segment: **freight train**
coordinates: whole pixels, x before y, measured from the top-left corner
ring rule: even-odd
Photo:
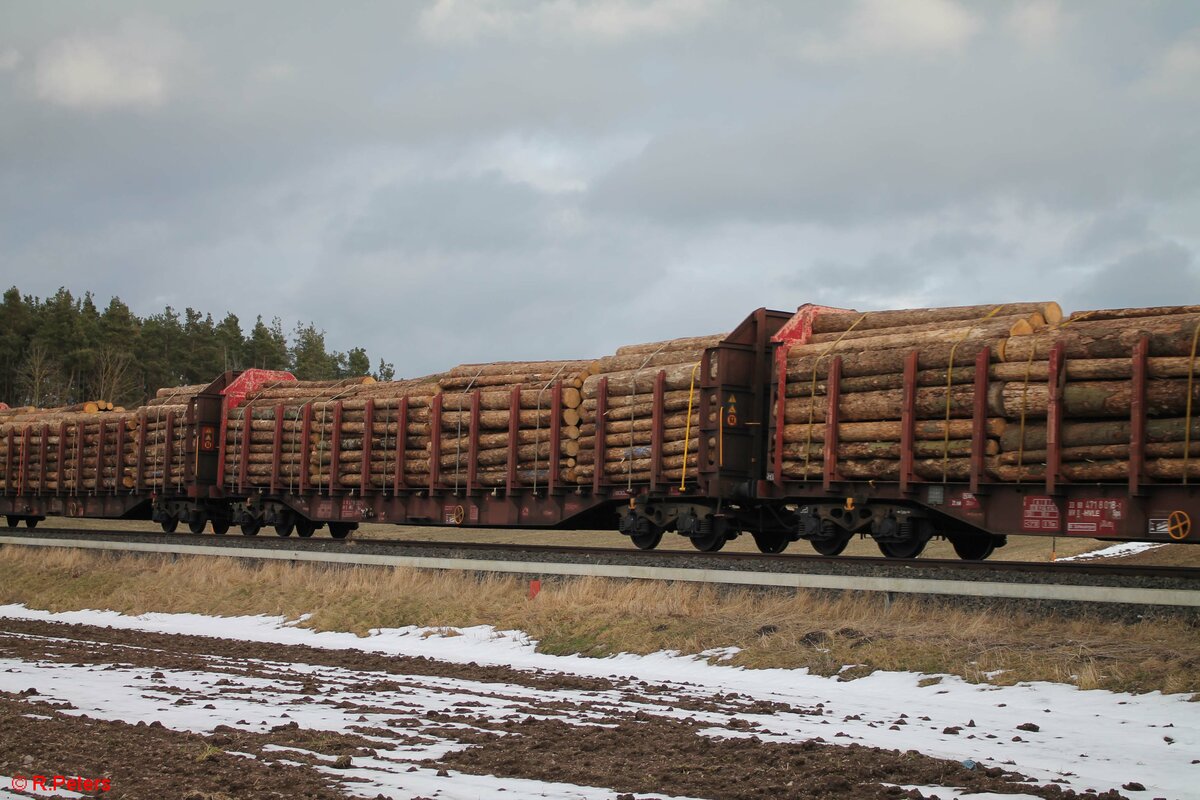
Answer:
[[[454,390],[420,394],[408,389],[362,395],[332,390],[286,408],[265,390],[294,380],[291,375],[253,370],[227,372],[208,385],[123,415],[35,414],[0,417],[0,511],[10,527],[51,517],[153,519],[166,530],[260,533],[309,536],[321,528],[342,539],[364,522],[422,526],[617,529],[641,549],[652,549],[671,531],[708,553],[747,533],[763,553],[778,553],[800,539],[825,556],[839,555],[854,536],[871,537],[890,558],[916,558],[932,538],[945,538],[962,559],[984,560],[1011,535],[1072,536],[1118,541],[1196,542],[1191,520],[1200,512],[1192,445],[1195,353],[1200,309],[1133,310],[1045,324],[1002,361],[997,307],[963,324],[959,310],[928,310],[927,321],[896,328],[853,312],[808,305],[794,313],[758,308],[729,334],[698,342],[700,356],[692,368],[671,376],[647,355],[642,405],[622,401],[627,423],[613,434],[615,401],[604,375],[591,379],[588,470],[566,469],[564,395],[579,390],[560,379],[493,390],[477,376]],[[611,468],[614,448],[638,468]],[[892,357],[897,371],[867,368]],[[498,413],[502,430],[483,425]],[[886,404],[881,416],[861,409]]]

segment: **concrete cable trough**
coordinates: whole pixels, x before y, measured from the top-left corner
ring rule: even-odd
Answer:
[[[9,531],[0,536],[0,545],[86,549],[119,552],[214,556],[362,566],[382,566],[527,575],[532,578],[553,576],[674,581],[776,588],[868,592],[890,595],[934,595],[1023,602],[1171,608],[1183,610],[1200,609],[1200,569],[1112,566],[1079,563],[969,562],[922,559],[901,562],[874,558],[708,554],[674,551],[643,552],[620,549],[361,539],[346,540],[221,537],[206,535],[51,530]]]

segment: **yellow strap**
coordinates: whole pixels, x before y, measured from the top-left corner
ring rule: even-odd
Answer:
[[[952,376],[956,351],[961,344],[968,339],[975,327],[974,324],[967,328],[963,335],[955,342],[950,351],[946,385],[943,454],[942,464],[943,484],[947,481],[949,434],[949,427],[951,411]],[[993,317],[1006,306],[1000,305],[994,308],[979,320],[980,323]]]
[[[1190,451],[1190,428],[1193,404],[1193,390],[1195,371],[1195,362],[1197,351],[1197,345],[1200,340],[1200,324],[1197,325],[1194,331],[1190,354],[1185,423],[1185,445],[1183,459],[1183,474],[1182,481],[1185,486],[1188,482],[1188,471]]]
[[[809,397],[810,403],[808,426],[806,433],[805,452],[804,480],[808,480],[811,458],[811,450],[813,427],[815,420],[815,401],[817,385],[817,372],[822,359],[829,355],[851,331],[870,315],[864,314],[857,319],[823,352],[819,355],[814,363],[811,378],[810,393]],[[830,435],[827,418],[826,423],[826,438]],[[779,401],[786,405],[786,396]]]
[[[1060,329],[1074,322],[1083,321],[1087,320],[1099,312],[1094,310],[1092,311],[1078,312],[1072,315],[1066,320],[1061,321],[1056,327]]]
[[[693,405],[696,376],[702,362],[698,361],[694,366],[692,371],[687,416],[685,426],[685,444],[683,454],[683,460],[681,476],[680,490],[683,491],[686,485],[686,473],[687,465],[688,447],[690,440],[690,425]],[[602,469],[604,465],[597,465]]]

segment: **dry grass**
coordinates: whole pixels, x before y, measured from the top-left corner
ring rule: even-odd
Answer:
[[[0,601],[56,611],[103,607],[129,614],[157,611],[224,615],[265,614],[295,618],[309,613],[308,628],[366,633],[374,628],[419,625],[447,630],[479,624],[527,631],[546,653],[604,656],[619,652],[646,653],[666,649],[690,654],[732,645],[742,649],[732,662],[749,667],[806,667],[820,674],[838,674],[844,665],[862,665],[840,676],[850,679],[877,669],[957,674],[972,681],[1006,684],[1028,680],[1051,680],[1095,688],[1133,691],[1200,692],[1200,640],[1193,625],[1176,619],[1127,621],[1026,612],[1005,608],[965,609],[926,600],[904,599],[886,605],[878,596],[753,590],[692,584],[592,579],[548,579],[535,601],[527,600],[528,583],[521,577],[366,567],[342,568],[272,562],[259,565],[232,559],[144,556],[0,547]]]

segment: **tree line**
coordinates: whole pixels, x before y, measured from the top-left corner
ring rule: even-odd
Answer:
[[[14,286],[5,292],[0,307],[0,403],[49,407],[100,399],[131,407],[141,403],[161,387],[210,382],[227,369],[261,368],[290,371],[302,380],[326,380],[370,374],[383,381],[394,377],[394,367],[381,359],[373,373],[366,350],[356,347],[344,352],[327,351],[324,332],[311,323],[298,325],[287,335],[278,316],[267,322],[259,315],[247,334],[237,316],[228,312],[219,322],[211,315],[188,307],[181,313],[169,306],[159,313],[139,318],[116,296],[101,310],[90,291],[78,299],[64,287],[45,299],[23,294]]]

